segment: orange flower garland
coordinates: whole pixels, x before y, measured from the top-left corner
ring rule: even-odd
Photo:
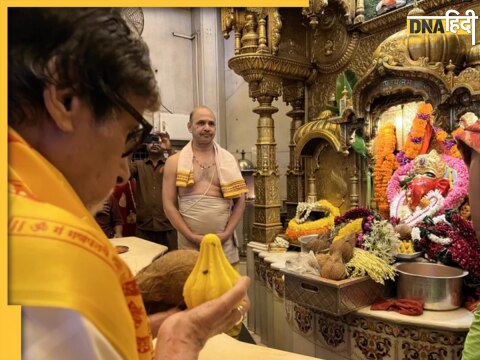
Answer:
[[[297,216],[289,221],[286,231],[286,237],[291,242],[296,243],[299,237],[306,235],[321,234],[334,227],[335,222],[334,221],[335,217],[340,216],[340,210],[336,207],[326,200],[321,200],[313,204],[303,203],[298,204],[297,208],[307,205],[309,207],[327,212],[327,216],[313,221],[306,221],[299,223],[297,220]]]
[[[397,144],[394,124],[387,124],[381,128],[375,140],[375,156],[374,179],[374,198],[376,202],[379,213],[383,216],[388,218],[389,214],[389,205],[386,191],[388,183],[394,171],[398,168],[398,164],[393,153]]]
[[[415,119],[413,120],[411,132],[405,142],[402,150],[405,154],[405,157],[409,159],[414,159],[418,155],[422,153],[423,148],[429,144],[432,130],[431,129],[430,118],[433,109],[431,105],[423,103],[419,105]]]
[[[458,146],[456,142],[455,143],[452,147],[449,152],[449,156],[450,155],[457,158],[462,158],[462,156],[458,148]],[[455,139],[457,135],[461,134],[464,131],[463,128],[459,127],[458,128],[453,131],[452,131],[451,135],[453,139]]]
[[[450,137],[449,137],[447,132],[443,129],[434,127],[435,137],[437,141],[441,146],[444,154],[450,155],[457,158],[461,158],[461,155],[458,149],[457,144],[455,139],[455,135],[460,133],[464,130],[460,127],[453,131]]]

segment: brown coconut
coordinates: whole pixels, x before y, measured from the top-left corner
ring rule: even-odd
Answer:
[[[396,231],[399,235],[399,238],[402,240],[410,240],[411,238],[412,227],[410,225],[406,224],[399,224],[395,226],[395,233]]]
[[[337,252],[329,256],[329,258],[321,269],[321,276],[333,280],[341,280],[346,278],[347,274],[345,266],[342,260],[342,256],[340,252]]]
[[[135,276],[138,284],[148,313],[165,310],[179,305],[183,303],[183,288],[187,278],[193,269],[198,258],[199,252],[195,250],[177,250],[169,252],[154,261],[142,270]]]
[[[321,269],[325,264],[328,260],[330,256],[331,255],[325,254],[320,254],[316,255],[317,262],[320,268]]]
[[[323,251],[324,250],[328,249],[330,245],[325,239],[320,238],[316,238],[304,245],[304,247],[307,252],[312,251],[316,254]]]
[[[333,242],[330,248],[330,254],[334,254],[340,252],[344,263],[347,263],[352,259],[356,240],[356,233],[350,233]]]

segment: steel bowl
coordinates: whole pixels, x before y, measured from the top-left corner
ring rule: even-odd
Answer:
[[[424,308],[431,310],[450,310],[458,308],[462,305],[463,298],[462,293],[463,279],[469,272],[461,269],[438,264],[414,262],[415,263],[401,263],[396,265],[396,269],[398,274],[397,285],[397,297],[400,299],[420,299],[424,301]]]

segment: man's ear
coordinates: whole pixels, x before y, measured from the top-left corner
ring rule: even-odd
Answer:
[[[72,104],[75,96],[72,88],[60,88],[56,85],[52,84],[47,84],[43,92],[43,97],[46,108],[52,119],[59,129],[65,132],[69,132],[73,131]]]
[[[187,128],[190,133],[192,133],[192,122],[189,121],[187,124]]]

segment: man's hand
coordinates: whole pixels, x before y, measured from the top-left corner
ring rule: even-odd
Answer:
[[[205,235],[192,234],[192,236],[189,240],[194,243],[198,245],[200,245],[200,244],[203,239],[203,236]]]
[[[169,132],[160,132],[159,135],[161,141],[160,148],[163,150],[170,151],[172,148],[169,134],[167,133]]]
[[[197,359],[200,351],[210,337],[230,329],[244,318],[250,307],[250,301],[247,295],[247,290],[251,280],[247,277],[241,277],[237,282],[234,287],[218,298],[214,300],[204,303],[192,309],[173,314],[167,318],[162,323],[158,333],[155,354],[155,359],[184,360]]]
[[[151,332],[154,338],[155,337],[156,337],[159,330],[164,321],[170,316],[180,311],[180,309],[175,307],[163,312],[152,314],[148,316],[148,320],[150,325]]]
[[[216,234],[220,239],[222,244],[226,242],[227,240],[231,238],[232,234],[224,231],[225,232],[221,232]]]

